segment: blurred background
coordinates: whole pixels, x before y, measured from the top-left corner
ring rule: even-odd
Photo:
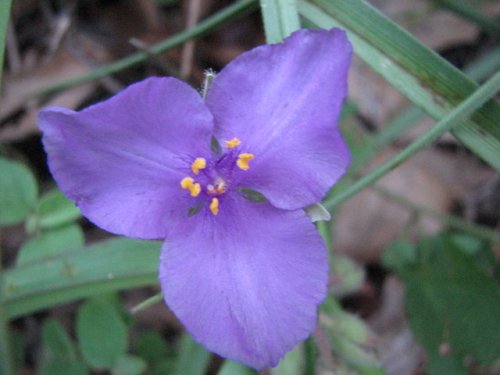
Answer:
[[[228,0],[13,0],[8,28],[0,105],[0,155],[27,166],[37,181],[39,198],[24,221],[0,226],[1,262],[4,272],[38,258],[106,240],[110,236],[84,219],[56,190],[47,168],[36,120],[38,110],[52,104],[79,109],[106,98],[132,83],[150,76],[177,76],[199,89],[206,69],[219,70],[239,54],[266,41],[258,3],[244,7],[234,19],[210,26],[200,37],[184,42],[182,32],[235,3]],[[427,367],[433,361],[427,349],[435,344],[443,357],[455,359],[444,325],[432,327],[417,319],[408,322],[420,300],[414,286],[439,269],[411,273],[406,267],[427,248],[459,248],[466,254],[472,254],[489,276],[498,274],[500,211],[500,175],[448,134],[385,177],[336,209],[327,231],[332,233],[333,252],[331,289],[341,307],[363,325],[354,350],[331,342],[327,349],[321,345],[321,334],[305,346],[306,358],[299,354],[278,370],[265,370],[264,374],[285,374],[320,373],[327,374],[370,373],[348,363],[361,360],[394,375],[455,373]],[[183,334],[182,326],[161,302],[130,315],[128,310],[159,292],[155,285],[102,295],[16,315],[9,324],[16,374],[216,374],[253,374],[249,370],[224,364],[222,359],[209,354]],[[359,58],[354,59],[349,76],[349,96],[342,118],[342,127],[354,153],[353,167],[338,189],[383,163],[430,128],[436,122],[415,107],[392,86]],[[466,2],[492,22],[489,28],[459,14],[444,1],[420,0],[374,0],[369,3],[458,68],[467,72],[479,83],[489,78],[500,66],[499,1],[473,0]],[[497,355],[500,338],[497,331],[476,346],[487,345],[493,354],[485,362],[461,348],[460,360],[471,374],[500,374]],[[98,345],[108,327],[115,327],[117,345],[104,360],[85,346]],[[52,241],[43,236],[46,231],[65,229],[58,239],[64,239],[64,249],[51,252]],[[181,33],[181,39],[165,52],[157,53],[157,44]],[[307,352],[313,350],[320,358],[312,370],[307,370]],[[78,334],[78,326],[97,331],[90,340]],[[494,316],[478,317],[497,324],[500,315]],[[333,324],[325,309],[323,324]],[[457,261],[439,258],[435,264]],[[409,295],[404,292],[409,285],[416,294]],[[498,298],[498,290],[484,293]],[[415,330],[432,330],[426,334],[415,334]],[[463,316],[477,313],[463,310]],[[339,317],[341,324],[352,322]],[[108,65],[119,60],[122,65]],[[45,255],[36,254],[42,247]]]

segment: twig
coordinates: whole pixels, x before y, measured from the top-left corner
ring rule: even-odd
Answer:
[[[193,60],[195,45],[195,40],[191,40],[185,44],[182,51],[180,70],[180,76],[184,79],[188,78],[191,73],[192,68],[193,64]],[[188,0],[187,21],[186,28],[189,29],[195,26],[200,18],[201,8],[201,0]]]

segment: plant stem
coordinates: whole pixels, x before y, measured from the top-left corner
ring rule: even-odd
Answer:
[[[130,314],[135,314],[153,305],[162,301],[163,299],[163,295],[161,292],[147,299],[130,309]]]
[[[0,88],[1,90],[1,85],[3,69],[4,62],[5,46],[7,37],[7,33],[9,20],[11,5],[11,0],[0,0],[0,59]]]

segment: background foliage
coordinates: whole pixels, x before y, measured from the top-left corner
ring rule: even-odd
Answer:
[[[34,115],[43,105],[58,104],[79,108],[108,96],[128,84],[153,74],[180,76],[198,86],[207,62],[195,57],[193,39],[198,40],[198,53],[219,69],[235,55],[264,41],[275,44],[299,27],[345,28],[357,54],[351,79],[371,80],[374,71],[391,91],[382,91],[399,104],[405,96],[407,107],[380,120],[353,85],[342,116],[342,126],[354,157],[348,174],[325,198],[324,205],[334,216],[333,222],[317,224],[330,250],[331,293],[320,308],[318,327],[313,336],[287,355],[278,368],[263,371],[274,375],[330,374],[492,374],[499,370],[500,294],[498,286],[499,213],[500,107],[494,97],[500,87],[500,28],[493,15],[500,12],[494,1],[450,1],[440,0],[426,1],[422,12],[441,12],[476,30],[480,53],[462,52],[467,68],[456,67],[378,9],[380,2],[319,0],[242,0],[215,5],[208,2],[163,0],[138,2],[119,1],[114,5],[121,16],[138,23],[137,8],[146,25],[142,29],[114,22],[110,35],[136,37],[116,51],[101,40],[106,28],[89,34],[89,26],[101,27],[112,18],[99,18],[102,1],[42,2],[35,6],[26,0],[2,0],[0,10],[0,62],[7,50],[0,110],[0,325],[0,374],[56,374],[211,374],[234,375],[255,373],[242,365],[214,357],[190,338],[160,303],[156,279],[159,243],[108,237],[82,218],[78,209],[55,188],[44,165]],[[442,165],[439,173],[453,175],[434,200],[435,183],[424,180],[435,163]],[[390,179],[429,150],[436,151],[424,160],[424,173]],[[363,231],[373,227],[387,235],[374,246]],[[443,202],[457,190],[468,192],[451,201],[460,207],[447,207]],[[405,212],[388,221],[383,212],[395,213],[390,204]],[[50,37],[42,40],[32,30],[47,30]],[[373,194],[386,203],[373,207]],[[412,186],[397,184],[409,177]],[[364,247],[377,250],[366,256]],[[400,317],[391,316],[390,311],[400,312]],[[399,331],[386,328],[397,324]],[[421,121],[433,124],[422,128]],[[428,230],[430,218],[435,226]],[[81,52],[91,50],[90,57]]]

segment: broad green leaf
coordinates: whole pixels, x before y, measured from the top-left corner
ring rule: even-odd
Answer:
[[[81,361],[73,361],[69,362],[66,360],[57,357],[45,363],[40,369],[38,373],[40,375],[89,375],[90,372],[87,366]]]
[[[321,306],[321,310],[319,322],[321,328],[326,335],[331,346],[337,362],[342,369],[342,373],[351,373],[355,371],[360,374],[383,375],[384,372],[375,355],[374,349],[370,343],[373,343],[373,336],[369,329],[362,320],[351,314],[343,311],[337,301],[333,298],[329,296]]]
[[[257,373],[253,370],[237,362],[236,362],[229,360],[225,360],[224,363],[221,368],[217,374],[218,375],[257,375]],[[287,374],[290,375],[294,375],[292,374]]]
[[[210,353],[203,347],[194,341],[188,333],[184,333],[180,340],[180,347],[174,373],[177,374],[204,375],[207,370],[210,358]]]
[[[157,283],[157,272],[160,243],[126,239],[114,239],[60,254],[42,261],[2,272],[0,276],[0,301],[7,317],[12,318],[27,314],[59,304],[106,292]]]
[[[385,248],[382,258],[382,262],[385,267],[390,268],[396,270],[402,270],[416,262],[417,254],[416,246],[411,243],[404,240],[399,240],[392,243]]]
[[[53,319],[49,319],[44,322],[42,329],[42,357],[40,360],[40,367],[38,373],[42,375],[85,375],[89,373],[87,368],[77,356],[74,344],[60,323]]]
[[[44,322],[42,329],[42,340],[45,345],[47,350],[51,353],[52,356],[64,358],[70,360],[76,360],[77,356],[73,343],[62,325],[57,321],[53,319],[49,319]]]
[[[331,265],[330,265],[333,278],[332,288],[332,292],[335,296],[340,297],[353,293],[359,290],[365,279],[365,272],[363,268],[353,260],[348,257],[334,253],[332,257]]]
[[[119,358],[115,366],[112,370],[112,375],[139,375],[143,374],[146,369],[146,362],[142,358],[135,356],[126,354]]]
[[[29,227],[32,227],[45,229],[54,228],[67,225],[81,217],[80,211],[73,201],[66,198],[59,189],[53,189],[42,197],[37,205],[36,214],[30,218],[30,222]]]
[[[287,353],[286,355],[276,368],[271,369],[271,375],[301,375],[304,373],[305,363],[305,357],[304,348],[303,344],[296,346],[293,350]]]
[[[93,368],[100,369],[111,369],[118,364],[117,360],[125,354],[127,347],[127,331],[126,326],[120,315],[116,310],[112,303],[108,303],[103,299],[91,299],[82,306],[78,312],[76,330],[79,343],[82,354],[87,363]]]
[[[412,330],[431,358],[438,359],[443,356],[443,347],[447,347],[446,357],[454,357],[460,364],[466,356],[474,358],[485,365],[500,359],[500,348],[498,344],[498,332],[500,332],[500,290],[492,277],[475,259],[458,248],[455,242],[448,235],[440,235],[425,241],[418,248],[418,264],[399,273],[406,283],[406,306]]]
[[[324,28],[339,27],[346,29],[357,55],[369,65],[405,96],[436,119],[441,119],[453,108],[474,92],[478,85],[458,70],[363,0],[338,1],[322,0],[313,0],[309,2],[299,1],[298,6],[301,14],[307,21]],[[500,105],[491,100],[479,110],[472,119],[453,129],[454,135],[470,149],[496,169],[500,171],[500,128],[497,123],[500,113]]]
[[[173,350],[169,347],[161,334],[157,331],[147,330],[140,335],[134,352],[144,359],[153,373],[160,370],[161,367],[166,367],[165,362],[167,362],[169,366],[169,371],[162,371],[165,373],[173,373],[174,367],[174,358],[175,358]]]
[[[35,206],[37,194],[37,183],[31,171],[22,164],[18,162],[8,160],[0,157],[0,226],[16,224],[23,221],[34,208]]]
[[[41,233],[27,242],[21,247],[16,261],[18,266],[22,266],[31,262],[39,261],[82,246],[84,243],[84,237],[83,232],[78,225],[70,225],[64,227],[58,228]]]

